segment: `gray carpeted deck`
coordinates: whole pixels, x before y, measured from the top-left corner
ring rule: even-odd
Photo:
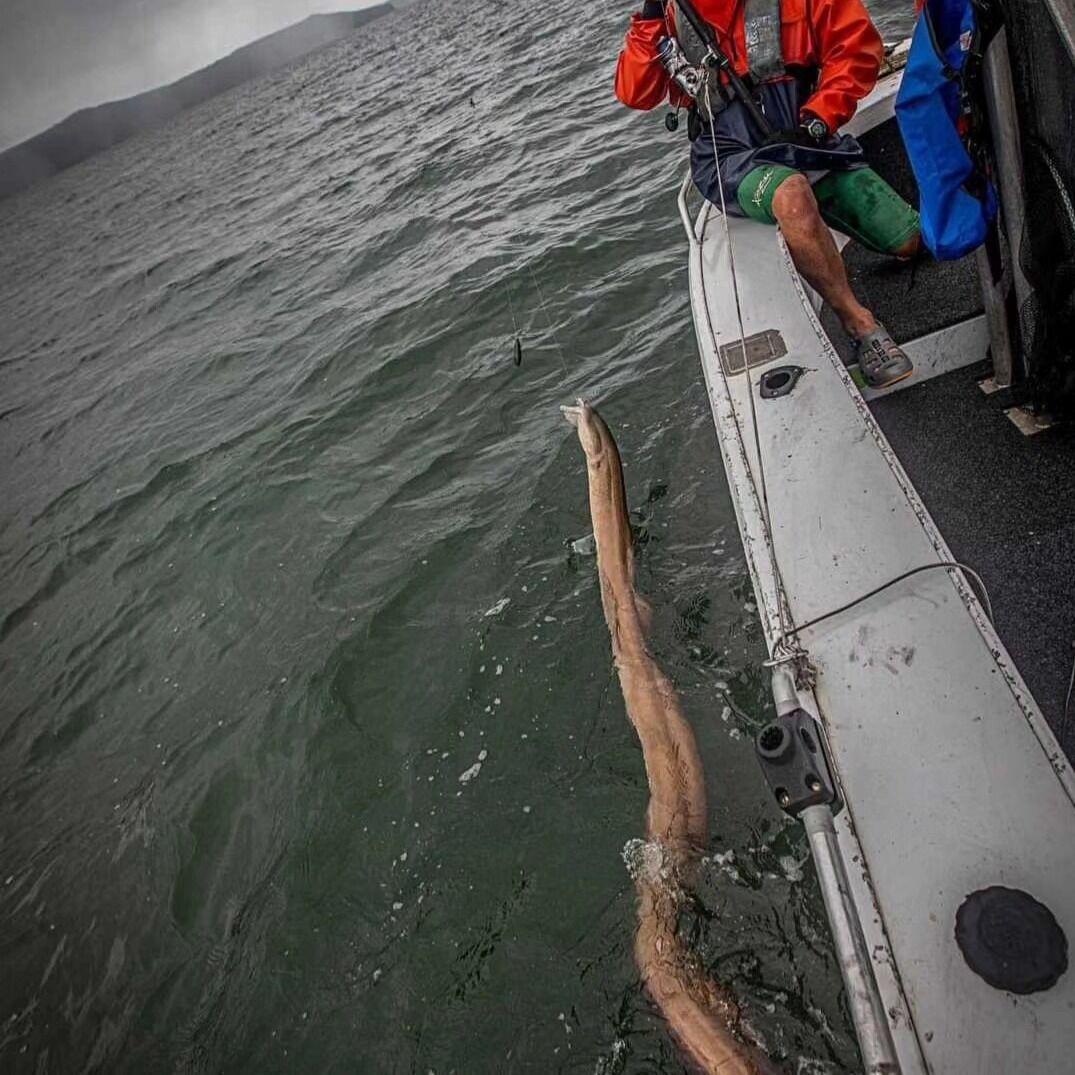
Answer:
[[[1075,585],[1075,429],[1058,429],[1027,438],[1005,416],[996,398],[984,395],[976,382],[990,372],[986,365],[964,368],[873,402],[872,411],[955,555],[981,573],[992,599],[998,632],[1070,758],[1075,761],[1075,712],[1064,728],[1063,712],[1075,657]],[[850,244],[844,257],[859,297],[871,307],[899,341],[916,338],[979,313],[982,305],[972,258],[948,264],[922,263],[915,272]],[[906,197],[915,195],[894,123],[889,122],[863,140],[878,170]],[[821,320],[844,357],[850,353],[846,337],[827,309]]]

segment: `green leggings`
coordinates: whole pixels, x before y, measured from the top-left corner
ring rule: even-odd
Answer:
[[[893,254],[919,233],[919,218],[917,212],[897,194],[895,190],[871,168],[863,167],[856,170],[829,172],[812,185],[822,217],[830,226],[852,238],[868,248],[883,254]],[[737,194],[738,203],[748,218],[768,223],[777,223],[772,208],[773,195],[786,178],[803,173],[781,165],[765,165],[753,169],[740,183]]]

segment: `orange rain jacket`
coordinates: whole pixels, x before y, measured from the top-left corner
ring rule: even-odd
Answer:
[[[883,54],[882,40],[860,0],[782,0],[782,45],[784,66],[820,69],[815,91],[803,103],[800,111],[821,118],[834,133],[852,117],[859,101],[874,88]],[[688,99],[668,77],[657,56],[657,42],[674,31],[673,5],[667,4],[664,18],[646,19],[634,14],[617,64],[615,94],[627,106],[638,109],[656,108],[667,98],[673,106],[690,104]],[[745,3],[734,0],[694,0],[700,16],[716,29],[720,46],[743,76],[748,70],[744,31]]]

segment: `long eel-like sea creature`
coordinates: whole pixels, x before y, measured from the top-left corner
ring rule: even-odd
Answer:
[[[648,841],[661,849],[661,864],[636,871],[639,923],[634,950],[642,981],[689,1058],[708,1075],[780,1075],[768,1056],[742,1038],[737,1007],[729,991],[711,980],[678,938],[677,923],[683,896],[680,884],[707,843],[707,812],[703,769],[694,733],[682,712],[677,694],[648,651],[645,636],[651,611],[634,589],[633,549],[621,460],[614,438],[600,415],[581,399],[576,407],[562,407],[565,417],[575,426],[587,460],[590,508],[594,532],[601,597],[627,712],[641,742],[650,792],[646,823]]]

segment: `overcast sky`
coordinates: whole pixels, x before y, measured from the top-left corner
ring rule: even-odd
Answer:
[[[82,107],[130,95],[174,80],[207,64],[250,41],[298,21],[311,14],[366,7],[374,0],[55,0],[0,0],[0,149],[30,137]]]

